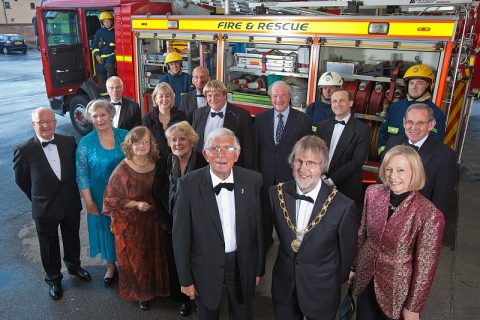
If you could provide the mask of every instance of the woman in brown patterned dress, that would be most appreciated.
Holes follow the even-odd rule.
[[[122,299],[138,301],[141,309],[145,311],[149,310],[149,301],[156,296],[169,296],[169,280],[164,233],[156,222],[156,213],[151,191],[155,172],[155,162],[158,157],[158,153],[152,133],[145,127],[136,127],[129,132],[122,146],[126,159],[121,162],[111,175],[104,197],[104,212],[112,218],[111,228],[114,235],[119,268],[119,294]]]

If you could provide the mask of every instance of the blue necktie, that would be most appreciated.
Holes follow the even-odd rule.
[[[275,143],[277,144],[279,143],[283,133],[284,129],[283,113],[282,115],[281,113],[277,115],[278,119],[278,123],[277,125],[275,137]]]

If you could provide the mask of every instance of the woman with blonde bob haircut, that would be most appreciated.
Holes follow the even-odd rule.
[[[171,152],[166,159],[160,159],[157,166],[153,188],[153,193],[157,208],[158,221],[163,229],[167,231],[167,254],[168,258],[171,295],[174,299],[180,303],[180,314],[186,317],[190,312],[190,302],[189,298],[181,292],[178,276],[174,259],[172,239],[171,237],[172,225],[172,215],[175,204],[175,197],[178,179],[187,173],[205,166],[207,163],[202,154],[193,150],[194,146],[198,142],[199,136],[187,121],[183,121],[172,125],[165,132],[168,144],[171,149]]]
[[[157,223],[155,205],[152,195],[152,187],[155,171],[155,165],[158,155],[154,138],[148,128],[139,126],[134,128],[128,133],[122,146],[126,159],[121,162],[112,173],[105,192],[103,211],[112,218],[111,229],[115,237],[115,244],[120,276],[119,287],[120,298],[139,302],[140,309],[144,311],[149,310],[149,301],[156,296],[169,296],[169,288],[168,268],[165,241],[165,234]]]
[[[367,187],[361,224],[358,233],[358,242],[357,253],[348,282],[354,281],[354,294],[358,296],[357,303],[357,320],[387,320],[391,319],[418,320],[425,303],[434,278],[439,258],[442,237],[445,224],[443,214],[426,198],[419,191],[425,184],[425,172],[420,158],[416,150],[409,146],[399,145],[386,152],[379,174],[383,183]]]
[[[187,120],[186,114],[181,110],[175,107],[175,93],[171,86],[167,82],[162,82],[156,86],[152,95],[153,110],[144,116],[142,123],[145,126],[150,129],[156,141],[158,151],[161,157],[167,157],[170,152],[165,134],[165,130],[173,124],[182,121]]]

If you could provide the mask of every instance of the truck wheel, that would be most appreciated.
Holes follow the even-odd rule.
[[[92,125],[87,119],[85,115],[86,113],[86,107],[90,100],[87,95],[81,94],[82,95],[77,95],[72,98],[70,102],[69,107],[70,118],[72,123],[74,127],[82,136],[88,134],[92,129]]]

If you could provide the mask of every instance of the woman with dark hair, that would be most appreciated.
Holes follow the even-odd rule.
[[[354,279],[354,294],[358,296],[357,303],[357,320],[384,320],[393,319],[418,320],[434,278],[439,257],[444,226],[444,215],[427,199],[418,191],[423,188],[426,179],[422,162],[417,152],[409,146],[398,145],[387,152],[379,170],[379,175],[383,184],[372,185],[367,188],[361,225],[358,234],[358,245],[356,263],[350,275],[350,282]]]
[[[128,300],[139,301],[140,308],[145,311],[149,310],[149,301],[156,296],[169,296],[169,290],[168,269],[164,233],[156,222],[155,207],[151,192],[155,171],[155,165],[158,155],[154,139],[147,127],[136,127],[129,132],[122,146],[126,159],[121,162],[111,175],[104,197],[104,212],[112,218],[111,228],[115,238],[116,249],[120,274],[119,290],[120,298]]]
[[[172,215],[175,204],[175,196],[178,179],[188,173],[199,168],[203,167],[208,164],[202,154],[193,150],[194,145],[198,142],[198,135],[186,120],[170,126],[165,133],[168,144],[171,148],[171,152],[166,159],[162,159],[158,162],[153,189],[153,193],[157,206],[157,211],[160,224],[168,232],[167,241],[167,250],[168,254],[171,294],[173,298],[181,303],[180,308],[180,315],[187,316],[190,312],[190,299],[180,291],[180,285],[174,259],[171,234],[172,224]]]
[[[185,112],[174,107],[175,103],[175,94],[169,83],[163,82],[157,85],[152,94],[152,97],[154,109],[144,116],[142,123],[145,126],[150,129],[155,138],[157,144],[157,148],[161,157],[166,157],[170,152],[165,134],[166,129],[173,124],[187,119]]]

